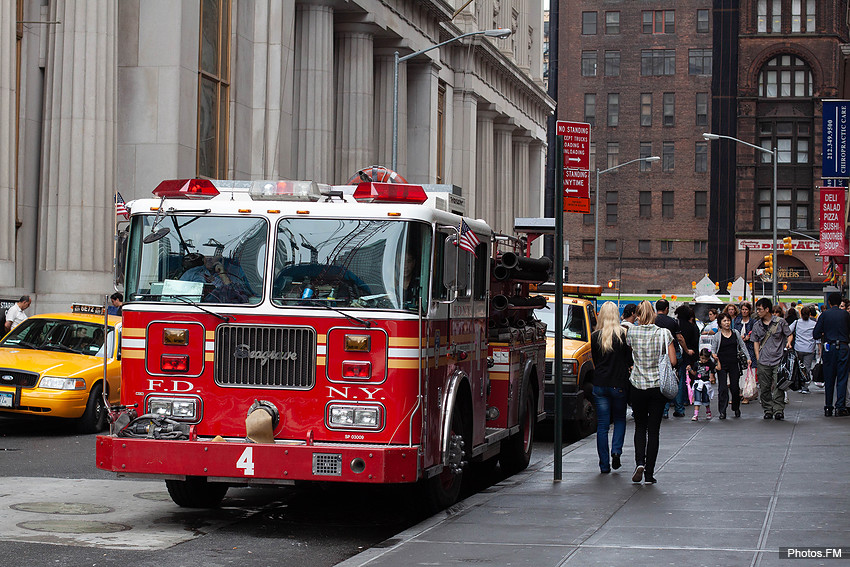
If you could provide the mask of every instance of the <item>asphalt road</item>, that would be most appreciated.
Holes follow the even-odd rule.
[[[426,518],[409,488],[319,484],[274,488],[231,488],[220,510],[183,510],[172,503],[161,480],[118,479],[94,466],[95,436],[76,434],[65,422],[0,419],[0,540],[0,551],[10,562],[0,559],[0,564],[36,564],[56,566],[108,565],[143,566],[308,565],[318,567],[333,565],[376,545]],[[551,456],[551,439],[535,442],[534,460]],[[498,468],[488,477],[472,488],[479,491],[504,478]]]

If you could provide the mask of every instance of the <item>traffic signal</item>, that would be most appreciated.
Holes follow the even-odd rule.
[[[783,241],[784,255],[792,255],[793,251],[792,246],[792,239],[790,236],[783,238]]]
[[[765,255],[764,258],[764,273],[772,276],[773,270],[773,255]]]

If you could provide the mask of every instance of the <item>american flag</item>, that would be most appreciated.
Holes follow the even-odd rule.
[[[124,217],[125,219],[129,219],[129,212],[125,205],[125,201],[120,194],[121,193],[117,191],[115,199],[115,206],[116,216],[120,215]]]
[[[459,230],[458,246],[463,249],[471,253],[474,257],[478,258],[475,252],[475,249],[480,242],[476,235],[470,228],[463,218],[460,223]]]

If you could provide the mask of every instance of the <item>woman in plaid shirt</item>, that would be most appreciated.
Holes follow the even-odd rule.
[[[665,350],[673,366],[677,363],[673,337],[669,330],[654,325],[656,314],[651,302],[645,300],[638,306],[638,318],[639,324],[628,331],[627,342],[633,351],[634,366],[630,378],[633,388],[630,395],[635,423],[634,439],[636,467],[632,477],[633,482],[655,483],[654,470],[658,452],[660,427],[664,409],[667,400],[660,391],[659,357]]]

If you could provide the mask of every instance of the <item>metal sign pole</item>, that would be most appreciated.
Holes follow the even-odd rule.
[[[555,354],[553,373],[555,385],[554,459],[554,480],[559,482],[562,478],[563,390],[563,269],[563,245],[564,201],[563,178],[564,174],[563,151],[558,151],[555,168],[558,179],[555,185],[555,247]],[[558,149],[563,148],[563,136],[556,136],[556,142]]]

